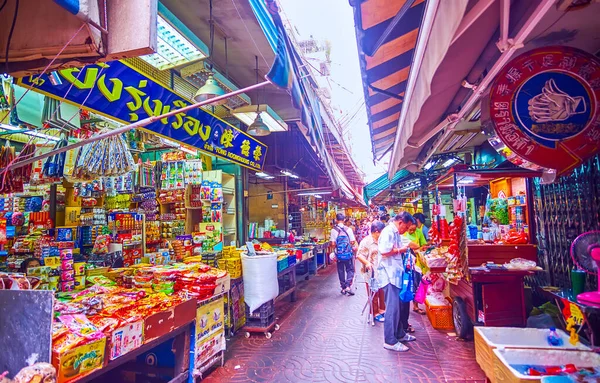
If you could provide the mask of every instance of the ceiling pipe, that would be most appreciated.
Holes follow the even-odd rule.
[[[509,29],[510,15],[510,4],[511,0],[500,0],[500,38],[497,44],[498,48],[500,52],[504,52],[512,43],[508,36]]]
[[[539,22],[552,7],[556,0],[542,0],[525,22],[515,36],[513,43],[500,56],[479,84],[476,91],[471,94],[457,114],[455,120],[447,124],[440,123],[435,127],[423,138],[416,145],[420,147],[442,130],[447,127],[448,129],[444,134],[440,140],[436,140],[437,142],[424,160],[420,161],[421,165],[427,162],[433,153],[438,149],[441,144],[454,130],[454,126],[468,115],[471,111],[473,107],[477,105],[487,89],[500,71],[512,58],[517,50],[522,47],[524,43]]]

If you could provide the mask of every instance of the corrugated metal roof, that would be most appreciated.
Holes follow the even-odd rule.
[[[379,160],[392,148],[395,138],[402,105],[402,99],[405,91],[419,31],[425,8],[425,0],[366,0],[354,6],[357,35],[364,90],[371,136],[372,150],[375,159]]]
[[[412,173],[406,170],[401,170],[396,173],[392,179],[388,179],[387,173],[381,176],[364,187],[363,192],[363,197],[368,205],[369,201],[385,190],[389,189],[395,184],[412,175]]]

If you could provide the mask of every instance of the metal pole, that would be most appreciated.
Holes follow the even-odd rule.
[[[287,235],[289,227],[289,223],[288,204],[288,179],[286,176],[284,179],[284,213],[285,217],[284,222],[284,228],[287,238]]]
[[[56,217],[57,208],[56,210],[57,198],[57,184],[54,183],[50,185],[49,202],[50,209],[49,212],[50,218],[52,221],[55,227],[57,226]]]
[[[47,158],[85,145],[97,141],[128,132],[130,130],[148,125],[158,120],[195,109],[205,105],[208,105],[221,100],[262,87],[271,83],[265,80],[264,82],[252,85],[245,88],[236,90],[229,93],[200,102],[157,116],[152,116],[129,125],[124,126],[98,135],[89,139],[80,141],[76,143],[57,149],[51,151],[16,163],[7,168],[0,169],[0,172],[12,169],[17,169]]]

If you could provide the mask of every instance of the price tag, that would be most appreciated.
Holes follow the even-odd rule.
[[[53,269],[59,267],[60,265],[60,258],[58,257],[45,257],[44,260],[44,265],[53,268]]]
[[[580,309],[576,304],[572,303],[570,303],[570,313],[571,313],[570,317],[574,320],[576,325],[582,325],[584,320],[583,314]]]
[[[562,299],[564,307],[562,311],[564,316],[565,320],[573,319],[574,323],[579,326],[583,324],[584,320],[583,314],[580,309],[576,304],[569,301],[565,299]]]

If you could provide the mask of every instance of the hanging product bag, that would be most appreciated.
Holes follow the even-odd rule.
[[[420,283],[416,293],[415,296],[414,301],[421,304],[424,304],[428,290],[429,287],[431,283],[426,279],[423,278]]]
[[[414,288],[414,277],[413,275],[414,265],[410,251],[408,250],[405,255],[404,260],[404,272],[402,276],[402,287],[400,293],[400,298],[402,302],[409,302],[413,301],[415,297]]]

